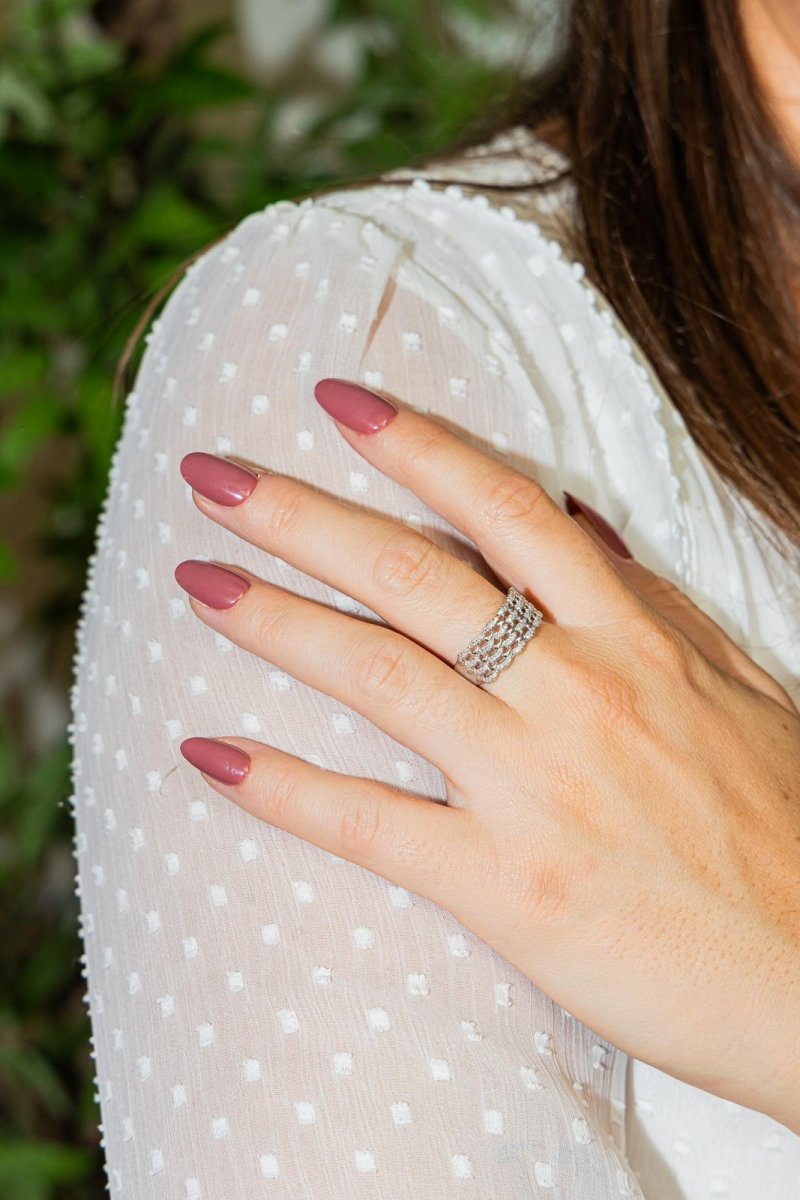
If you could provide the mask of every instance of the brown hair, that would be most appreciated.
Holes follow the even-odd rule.
[[[590,276],[649,359],[697,443],[725,478],[775,525],[763,532],[782,531],[800,550],[800,344],[797,301],[800,215],[800,169],[782,140],[748,54],[737,3],[720,0],[573,0],[561,52],[549,70],[499,101],[488,117],[480,117],[437,159],[437,163],[513,124],[562,129],[575,186],[579,221],[575,245]],[[197,255],[191,256],[152,300],[127,345],[115,379],[118,386],[134,345],[155,306]],[[779,537],[775,543],[785,553],[790,546]]]

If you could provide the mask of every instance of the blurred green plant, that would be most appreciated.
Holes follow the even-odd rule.
[[[369,176],[445,146],[506,91],[513,79],[459,52],[445,18],[450,8],[490,22],[499,0],[453,0],[432,6],[424,0],[340,0],[330,23],[364,27],[362,78],[333,102],[287,150],[271,136],[286,96],[283,84],[268,90],[214,61],[212,52],[234,30],[228,18],[202,26],[156,55],[105,32],[101,7],[86,0],[25,0],[0,17],[0,484],[24,512],[33,487],[46,490],[45,516],[36,532],[36,552],[48,568],[48,588],[24,613],[24,625],[53,646],[70,645],[122,411],[111,399],[114,368],[148,298],[170,278],[178,264],[254,210],[278,199]],[[77,926],[67,731],[44,749],[25,743],[8,702],[0,719],[0,906],[4,915],[0,1009],[0,1195],[22,1200],[89,1200],[105,1190]],[[0,539],[0,582],[20,585],[22,569],[13,529]],[[225,137],[204,130],[201,118],[221,112],[244,115]],[[55,662],[52,674],[64,697],[70,684],[69,661]]]

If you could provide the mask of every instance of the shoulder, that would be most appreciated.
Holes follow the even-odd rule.
[[[534,473],[552,496],[565,487],[602,511],[626,540],[635,505],[640,547],[648,529],[658,530],[659,548],[681,577],[691,551],[683,521],[682,468],[672,452],[685,438],[647,363],[565,244],[550,231],[545,214],[521,216],[517,208],[479,185],[437,182],[414,172],[404,181],[386,179],[273,204],[248,216],[190,267],[152,328],[136,385],[141,426],[159,431],[161,461],[189,430],[199,435],[207,421],[210,441],[221,452],[236,442],[232,433],[297,441],[310,480],[325,481],[326,454],[342,454],[325,440],[325,428],[309,400],[315,380],[329,375],[358,380],[451,422],[467,438],[492,449],[525,472]],[[365,484],[359,469],[353,486]]]
[[[390,179],[421,175],[433,180],[440,176],[457,177],[463,182],[489,186],[493,183],[509,186],[552,180],[569,171],[569,159],[564,150],[564,135],[555,126],[541,129],[547,134],[546,139],[525,124],[517,124],[498,131],[483,140],[456,151],[433,158],[419,165],[400,167],[385,173],[381,178]]]
[[[461,393],[469,386],[486,394],[488,378],[505,397],[504,405],[533,431],[569,426],[577,430],[595,427],[594,397],[604,395],[603,413],[632,406],[631,389],[641,394],[646,375],[631,364],[631,346],[553,225],[561,210],[559,196],[537,191],[525,213],[508,201],[517,193],[486,190],[501,170],[514,173],[516,182],[563,166],[558,153],[511,130],[460,165],[472,184],[436,182],[437,172],[404,168],[373,181],[273,203],[245,217],[229,234],[193,263],[163,310],[150,357],[161,371],[170,369],[158,356],[163,345],[174,358],[185,345],[185,360],[205,363],[219,383],[241,376],[243,361],[253,359],[275,380],[282,370],[293,385],[307,370],[362,377],[368,362],[374,363],[373,375],[396,376],[399,396],[411,377],[427,392],[442,385]]]
[[[183,277],[196,286],[211,276],[237,280],[255,267],[269,270],[273,277],[303,278],[318,273],[320,265],[344,274],[369,271],[374,255],[379,270],[381,255],[396,258],[400,250],[408,261],[421,268],[426,258],[438,276],[444,261],[472,278],[493,261],[494,254],[516,253],[519,231],[509,232],[507,222],[517,215],[532,231],[559,243],[568,257],[572,249],[573,195],[566,156],[522,126],[515,126],[452,156],[388,171],[370,181],[330,188],[301,198],[278,200],[250,214],[192,264]],[[475,255],[476,242],[485,244],[487,254]],[[497,238],[504,226],[509,236]]]

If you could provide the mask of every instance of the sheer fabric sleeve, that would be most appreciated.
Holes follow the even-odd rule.
[[[491,453],[515,459],[515,426],[539,420],[532,385],[511,355],[500,373],[496,333],[482,317],[486,303],[421,264],[418,242],[376,217],[319,199],[278,203],[249,217],[190,268],[156,320],[127,407],[87,581],[77,647],[72,730],[77,879],[110,1194],[133,1199],[201,1200],[375,1196],[382,1200],[549,1195],[594,1200],[641,1194],[624,1161],[619,1105],[627,1057],[578,1023],[444,910],[374,874],[254,818],[211,791],[178,752],[183,736],[248,735],[332,770],[375,778],[441,803],[446,795],[439,771],[356,712],[215,634],[194,617],[172,575],[178,560],[198,555],[231,562],[319,603],[381,619],[352,598],[243,542],[200,515],[178,470],[181,457],[193,449],[229,455],[293,476],[414,525],[481,571],[489,571],[465,536],[355,454],[312,398],[315,380],[330,374],[361,381],[433,414]]]

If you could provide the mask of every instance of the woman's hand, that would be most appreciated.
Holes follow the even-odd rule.
[[[365,604],[391,626],[348,616],[274,586],[241,569],[188,560],[175,570],[197,616],[224,636],[346,704],[438,767],[446,781],[448,805],[413,796],[380,782],[331,772],[253,740],[189,738],[181,748],[212,787],[256,816],[442,905],[584,1024],[629,1053],[699,1087],[767,1113],[800,1133],[800,717],[787,693],[677,590],[632,560],[621,559],[566,514],[536,482],[468,445],[427,416],[394,407],[358,386],[322,380],[315,393],[351,446],[375,467],[405,486],[475,543],[499,585],[414,530],[276,473],[259,475],[205,453],[187,455],[180,466],[201,511],[236,534]],[[545,619],[530,643],[493,682],[479,687],[452,668],[458,654],[496,613],[511,583],[543,609]]]

